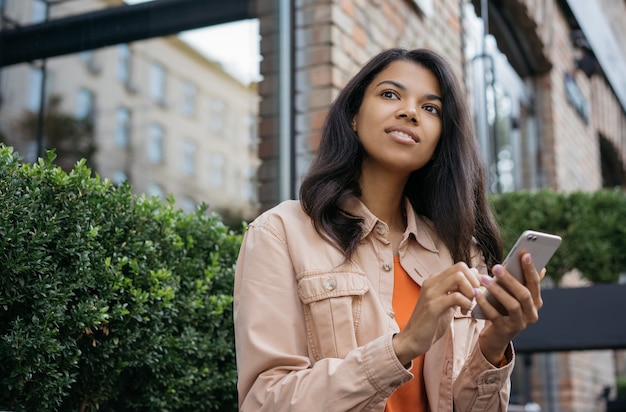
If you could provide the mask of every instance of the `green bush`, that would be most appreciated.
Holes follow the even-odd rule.
[[[214,215],[207,215],[205,207],[190,215],[173,208],[173,199],[165,206],[158,200],[132,195],[129,186],[116,187],[91,175],[91,171],[81,161],[69,174],[52,165],[53,154],[33,165],[20,164],[18,154],[8,147],[0,146],[0,342],[0,410],[28,411],[41,410],[96,410],[223,411],[236,410],[236,374],[232,317],[232,290],[234,266],[242,237],[229,229]]]
[[[593,192],[582,192],[562,193],[546,190],[535,192],[514,192],[501,195],[492,195],[491,202],[502,230],[504,246],[508,251],[519,234],[527,228],[559,234],[563,239],[562,245],[547,266],[548,274],[557,284],[563,275],[574,268],[579,270],[583,276],[594,283],[613,283],[618,280],[620,273],[626,272],[626,194],[622,189],[604,190]]]

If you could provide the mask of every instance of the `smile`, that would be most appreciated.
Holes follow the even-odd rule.
[[[391,128],[386,130],[386,133],[392,137],[395,140],[400,143],[407,144],[415,144],[420,142],[419,137],[409,129]]]

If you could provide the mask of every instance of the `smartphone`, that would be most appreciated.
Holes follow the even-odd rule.
[[[520,252],[523,250],[530,253],[536,269],[539,273],[545,267],[560,245],[562,240],[560,236],[531,230],[526,230],[520,236],[515,243],[502,264],[518,281],[525,284],[523,271],[520,264]],[[486,319],[480,307],[476,306],[472,310],[472,317],[479,319]],[[495,298],[487,292],[487,299],[500,310],[503,310]],[[494,278],[495,282],[498,279]]]

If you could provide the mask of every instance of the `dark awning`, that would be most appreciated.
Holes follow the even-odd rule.
[[[155,0],[151,2],[109,8],[89,13],[51,20],[47,22],[0,31],[0,67],[19,63],[95,49],[112,45],[179,33],[183,31],[255,17],[251,9],[250,0]]]
[[[542,295],[544,302],[544,306],[540,312],[540,320],[523,331],[514,341],[514,345],[517,352],[537,352],[606,349],[626,349],[626,285],[619,285],[611,284],[577,288],[566,288],[544,289]]]

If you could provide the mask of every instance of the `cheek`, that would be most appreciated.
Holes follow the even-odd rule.
[[[441,137],[441,127],[433,127],[429,132],[429,139],[431,154],[434,154],[440,141]]]
[[[443,125],[442,124],[442,119],[436,116],[432,116],[428,118],[427,122],[428,126],[432,132],[438,134],[436,135],[441,135]]]
[[[440,119],[432,119],[432,122],[428,122],[422,125],[424,129],[428,136],[428,139],[434,141],[435,145],[440,140],[442,132],[442,125]]]

